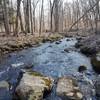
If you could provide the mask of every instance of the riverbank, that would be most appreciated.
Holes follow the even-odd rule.
[[[78,43],[76,45],[77,48],[80,48],[80,51],[83,53],[87,55],[92,56],[99,52],[100,50],[100,36],[98,33],[97,35],[95,34],[91,35],[90,35],[86,37],[82,38],[78,38]]]
[[[76,48],[80,48],[80,51],[84,54],[88,56],[90,56],[91,60],[91,62],[92,66],[96,73],[100,74],[100,35],[98,34],[93,34],[95,35],[90,35],[87,37],[82,38],[78,38],[77,37],[78,41],[75,46]]]
[[[39,45],[41,43],[47,42],[47,41],[51,42],[56,41],[62,38],[63,38],[63,36],[59,34],[53,34],[40,36],[36,36],[29,34],[31,35],[21,35],[23,34],[19,35],[18,37],[10,36],[6,37],[8,36],[0,36],[0,54],[11,53],[12,52],[21,50],[27,48]]]

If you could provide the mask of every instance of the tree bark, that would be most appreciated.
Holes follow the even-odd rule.
[[[33,24],[32,15],[32,11],[31,0],[30,0],[29,4],[30,8],[30,15],[31,27],[31,32],[33,35]]]
[[[15,30],[14,35],[15,37],[18,33],[18,18],[20,14],[20,6],[21,0],[17,0],[17,12],[16,19]]]
[[[42,29],[42,24],[43,12],[43,6],[44,0],[42,0],[41,12],[40,19],[40,26],[39,31],[39,35],[41,35]]]
[[[3,0],[3,11],[4,23],[5,30],[7,35],[11,34],[10,33],[9,24],[9,19],[8,21],[9,18],[7,9],[7,5],[6,0]]]

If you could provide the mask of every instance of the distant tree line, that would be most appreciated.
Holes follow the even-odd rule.
[[[29,33],[33,34],[37,32],[41,35],[43,31],[44,32],[64,32],[69,31],[82,29],[89,30],[95,30],[95,32],[97,35],[100,31],[100,6],[99,2],[100,0],[74,0],[71,2],[66,1],[68,0],[63,1],[65,0],[15,0],[15,3],[14,0],[0,0],[0,32],[4,32],[8,35],[10,35],[12,32],[14,36],[17,36],[21,32],[26,34]]]

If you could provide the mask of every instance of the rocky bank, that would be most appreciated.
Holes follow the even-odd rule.
[[[28,35],[19,35],[18,37],[10,36],[9,37],[3,36],[0,37],[0,54],[11,53],[12,52],[21,50],[27,48],[40,45],[40,43],[51,42],[57,41],[58,40],[62,38],[63,38],[63,36],[59,34],[53,34],[52,32],[52,34],[45,36],[46,35],[40,36],[35,36],[30,34]],[[44,33],[47,34],[49,33]]]

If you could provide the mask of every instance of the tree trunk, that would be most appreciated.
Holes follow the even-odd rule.
[[[24,29],[22,20],[21,11],[19,11],[19,15],[20,23],[21,31],[24,33],[25,32]]]
[[[55,32],[59,32],[59,1],[57,0],[55,2],[55,13],[54,17],[55,27]]]
[[[33,35],[33,24],[32,15],[32,11],[31,0],[30,0],[29,5],[30,3],[29,7],[30,5],[30,15],[31,27],[31,32]]]
[[[7,5],[6,0],[3,0],[3,11],[4,23],[6,34],[9,35],[10,34],[9,23],[9,19],[8,21],[9,18],[7,9]]]
[[[29,7],[29,0],[27,0],[26,6],[25,17],[26,15],[25,19],[26,17],[25,21],[26,19],[26,26],[25,24],[26,30],[27,31],[25,32],[30,33],[30,21],[29,17],[30,19]]]
[[[75,24],[76,25],[84,16],[88,15],[86,14],[89,13],[96,5],[97,7],[98,2],[95,4],[91,7],[89,7],[91,8],[87,10],[79,19],[72,24],[68,31],[72,31],[71,30]],[[100,1],[100,0],[99,0],[99,1]]]
[[[95,33],[98,34],[99,34],[100,31],[98,23],[99,19],[99,0],[95,0],[97,1],[96,9],[96,13],[95,24],[96,28],[95,29]]]
[[[41,35],[42,29],[42,24],[43,12],[43,6],[44,0],[42,0],[41,12],[40,19],[40,26],[39,31],[39,35]]]
[[[15,30],[14,34],[15,36],[18,35],[18,19],[20,12],[20,6],[21,0],[17,0],[17,12],[16,19]]]

